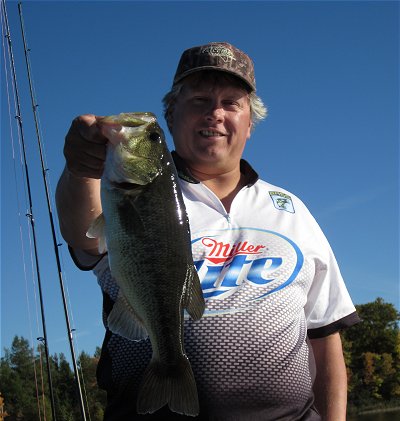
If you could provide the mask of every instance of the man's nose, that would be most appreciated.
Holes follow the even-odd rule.
[[[223,121],[225,115],[225,111],[222,104],[218,101],[211,101],[208,108],[206,116],[208,121],[215,121],[213,120],[219,121]]]

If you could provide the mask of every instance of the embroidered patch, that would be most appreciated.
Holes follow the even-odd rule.
[[[229,61],[236,60],[232,51],[224,46],[222,45],[215,45],[211,46],[207,46],[207,47],[202,49],[200,53],[205,53],[210,55],[211,56],[217,56],[221,58],[225,63]]]
[[[270,191],[269,193],[273,202],[275,207],[279,210],[283,210],[291,213],[295,213],[295,212],[292,200],[290,196],[284,193],[275,191]]]

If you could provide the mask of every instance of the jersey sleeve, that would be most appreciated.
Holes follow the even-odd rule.
[[[80,270],[87,271],[93,270],[102,259],[107,253],[99,255],[91,255],[83,250],[78,249],[68,246],[69,252],[72,259],[75,264]]]
[[[312,217],[314,228],[314,235],[312,240],[314,245],[314,251],[311,257],[313,259],[315,271],[314,277],[307,295],[307,302],[305,308],[305,313],[307,324],[309,339],[318,338],[327,336],[344,328],[352,326],[360,321],[355,308],[345,284],[336,259],[329,243],[316,221]]]

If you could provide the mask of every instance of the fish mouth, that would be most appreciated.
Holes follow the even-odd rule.
[[[104,124],[118,125],[126,127],[137,127],[144,126],[157,120],[154,114],[149,112],[137,112],[135,113],[123,113],[116,115],[108,116],[100,118],[99,121]]]

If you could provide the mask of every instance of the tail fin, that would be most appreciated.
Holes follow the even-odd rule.
[[[137,403],[137,412],[140,414],[153,413],[167,404],[171,411],[184,415],[197,416],[199,412],[199,406],[196,383],[190,363],[186,356],[182,354],[182,357],[176,365],[167,367],[158,361],[152,360],[144,373],[142,384],[139,393]]]

